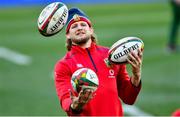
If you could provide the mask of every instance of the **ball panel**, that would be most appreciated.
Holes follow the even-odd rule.
[[[94,71],[93,71],[89,69],[87,73],[86,79],[88,80],[91,86],[98,86],[99,82],[98,81],[97,76]]]
[[[54,3],[52,3],[45,7],[40,14],[38,20],[38,25],[39,29],[43,30],[45,27],[44,25],[48,23],[48,19],[50,19],[51,15],[51,13],[52,15],[54,11],[55,13],[56,8],[58,3],[56,2]]]
[[[66,7],[67,6],[62,6],[60,3],[60,5],[57,9],[55,13],[53,14],[51,19],[48,25],[48,28],[47,33],[50,34],[55,34],[61,30],[62,30],[62,29],[64,26],[66,22],[68,17],[67,18],[68,11]],[[60,18],[59,15],[59,14],[62,14]]]
[[[49,24],[55,12],[56,12],[58,6],[55,7],[54,10],[49,14],[49,16],[46,18],[46,20],[45,19],[43,25],[42,25],[41,30],[44,30],[45,28],[48,29]],[[45,32],[48,33],[48,32]],[[46,31],[47,31],[47,30]]]

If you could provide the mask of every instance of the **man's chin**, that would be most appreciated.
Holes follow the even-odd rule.
[[[76,41],[76,44],[80,45],[84,44],[89,40],[85,39],[81,39],[83,40]]]
[[[73,42],[79,45],[85,44],[89,39],[90,38],[81,38],[79,39],[73,40]]]

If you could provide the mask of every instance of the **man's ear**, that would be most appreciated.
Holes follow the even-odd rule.
[[[66,35],[67,40],[68,39],[70,38],[70,34],[68,32]]]
[[[90,29],[93,35],[94,31],[94,30],[91,26]]]

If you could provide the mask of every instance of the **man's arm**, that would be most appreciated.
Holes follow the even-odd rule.
[[[93,98],[93,89],[82,89],[79,93],[74,92],[72,86],[70,82],[72,73],[71,72],[66,63],[61,62],[57,64],[55,68],[55,81],[56,89],[60,102],[62,109],[70,116],[80,115],[83,110],[83,108],[89,101],[89,100]]]
[[[70,82],[71,78],[71,74],[72,74],[66,63],[62,62],[58,62],[55,67],[55,85],[57,94],[62,108],[65,112],[69,113],[70,109],[69,111],[70,107],[69,109],[71,103],[72,103],[69,92],[70,89],[71,91],[72,87]]]
[[[139,55],[134,55],[136,54],[132,53],[129,55],[129,59],[127,61],[131,64],[132,68],[132,72],[133,74],[130,78],[126,69],[126,65],[122,65],[120,66],[120,70],[119,74],[117,78],[117,81],[118,93],[123,102],[127,104],[133,104],[135,101],[140,91],[141,87],[141,71],[142,57],[142,53],[139,49],[138,54]]]

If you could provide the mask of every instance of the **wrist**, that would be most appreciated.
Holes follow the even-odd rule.
[[[71,103],[70,108],[73,110],[78,111],[82,110],[83,105],[82,104],[77,102],[78,103]]]
[[[76,114],[80,114],[82,111],[83,110],[78,110],[75,108],[74,107],[72,103],[70,106],[70,111],[71,109],[72,113]]]
[[[132,76],[131,78],[131,82],[134,86],[138,87],[140,83],[140,77],[141,76],[137,77]]]
[[[71,109],[75,110],[75,108],[73,104],[71,102],[70,107]]]

